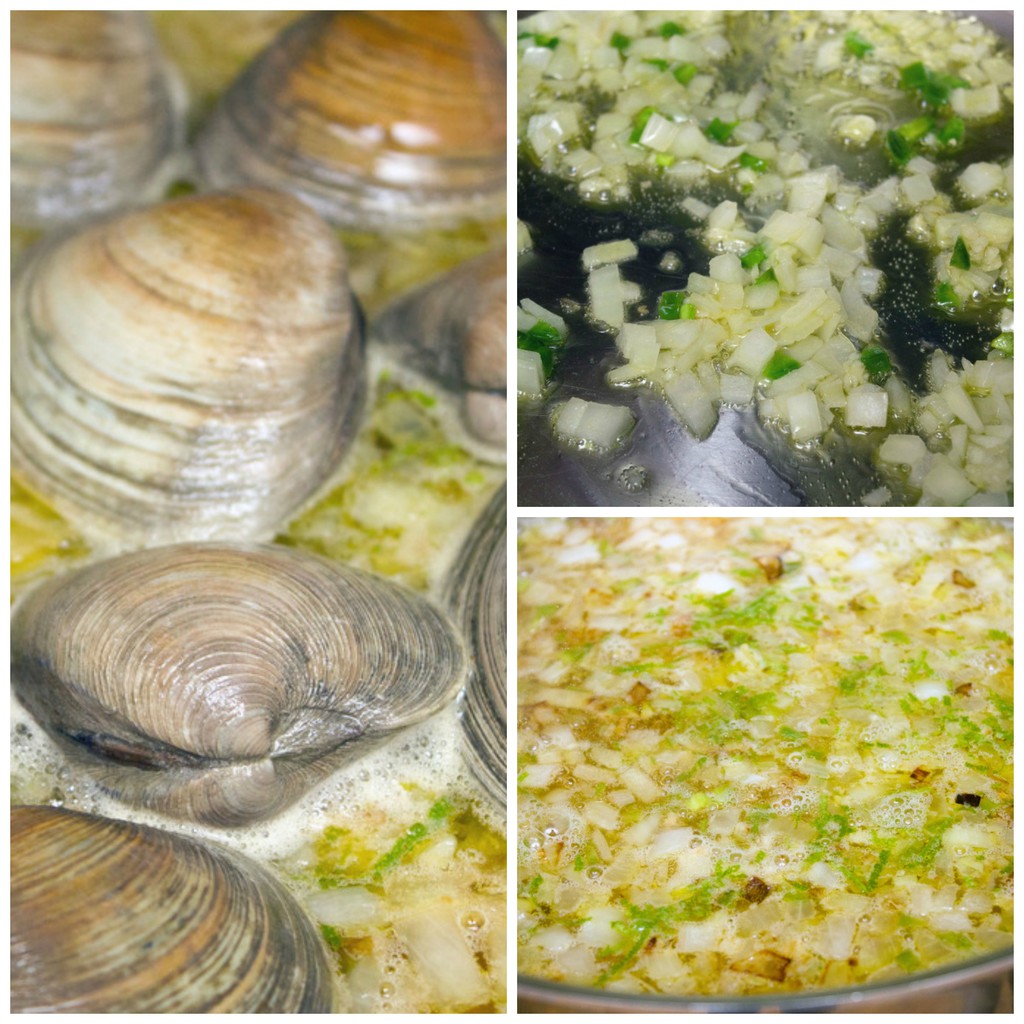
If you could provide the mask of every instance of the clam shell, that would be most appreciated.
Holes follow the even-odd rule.
[[[505,805],[507,765],[506,750],[507,690],[506,684],[507,634],[506,594],[507,488],[503,486],[495,495],[474,526],[455,562],[446,584],[446,602],[461,625],[469,647],[471,668],[463,699],[460,719],[463,731],[463,751],[466,762],[487,793],[497,802]]]
[[[446,227],[464,219],[500,216],[505,206],[506,130],[505,48],[485,14],[477,12],[314,12],[286,30],[240,77],[227,93],[197,142],[202,173],[215,188],[246,182],[294,190],[337,226],[376,233]]]
[[[332,1008],[332,978],[322,943],[313,926],[291,895],[264,869],[233,852],[149,827],[48,807],[16,807],[11,812],[11,998],[14,1012],[265,1012],[329,1012]]]
[[[12,464],[26,484],[87,533],[124,547],[224,537],[266,539],[320,485],[344,452],[355,430],[363,399],[364,358],[359,317],[346,286],[346,259],[330,228],[294,196],[261,190],[243,190],[181,199],[113,217],[42,245],[20,269],[12,290]]]
[[[454,700],[464,680],[466,655],[455,627],[429,600],[388,581],[295,549],[266,545],[186,545],[151,549],[100,562],[52,580],[29,592],[16,608],[12,623],[12,677],[16,695],[61,747],[107,790],[119,798],[175,817],[232,827],[273,816],[341,765],[364,754],[401,729],[417,723]]]
[[[504,460],[506,452],[507,398],[507,268],[504,248],[464,263],[446,275],[397,300],[374,320],[369,329],[373,344],[383,348],[399,374],[411,372],[442,387],[455,402],[468,440],[491,460]]]
[[[151,199],[162,183],[160,171],[183,137],[181,105],[145,14],[125,11],[12,11],[11,16],[11,157],[12,221],[22,227],[47,228],[125,205],[134,205],[148,192]]]

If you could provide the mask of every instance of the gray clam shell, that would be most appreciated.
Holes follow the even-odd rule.
[[[506,803],[507,641],[506,553],[507,533],[506,520],[507,488],[503,486],[496,494],[473,527],[471,534],[457,558],[447,582],[446,601],[463,628],[471,655],[471,669],[461,709],[464,759],[491,799],[502,804]]]
[[[269,545],[184,544],[145,550],[98,563],[54,579],[28,593],[15,610],[12,625],[12,678],[16,695],[62,748],[106,789],[120,799],[176,817],[221,826],[239,825],[273,816],[334,770],[454,701],[465,679],[465,646],[447,616],[425,598],[378,577],[300,551]]]
[[[507,426],[507,270],[505,249],[499,249],[467,262],[439,278],[399,299],[380,313],[370,326],[371,344],[385,351],[398,374],[412,374],[443,389],[459,413],[466,442],[491,461],[504,461]]]
[[[11,999],[13,1012],[109,1012],[132,1013],[238,1012],[258,1013],[329,1012],[332,1008],[332,977],[321,939],[295,900],[267,871],[236,853],[153,828],[50,807],[17,807],[11,812]]]

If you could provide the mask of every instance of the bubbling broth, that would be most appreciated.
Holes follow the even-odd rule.
[[[883,519],[652,519],[534,520],[519,535],[518,887],[519,963],[522,975],[616,992],[701,996],[791,992],[894,980],[1012,944],[1012,539],[1008,528],[988,521]]]

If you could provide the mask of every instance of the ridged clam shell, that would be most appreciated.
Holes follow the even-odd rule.
[[[215,187],[250,182],[294,190],[338,226],[377,233],[450,226],[462,219],[492,217],[504,212],[506,151],[505,48],[485,15],[477,12],[315,12],[285,31],[241,76],[229,90],[197,142],[202,174]]]
[[[460,411],[462,425],[473,441],[486,447],[483,453],[496,460],[505,458],[507,425],[507,278],[506,255],[504,248],[466,262],[440,278],[397,300],[374,320],[369,330],[374,343],[386,347],[398,372],[411,371],[440,385],[450,394]]]
[[[24,227],[46,228],[125,205],[135,205],[144,196],[183,134],[180,106],[145,13],[122,11],[12,11],[11,16],[11,156],[12,222]]]
[[[123,800],[174,816],[224,827],[272,817],[339,766],[362,755],[402,728],[415,724],[455,699],[465,677],[465,649],[453,623],[427,599],[378,577],[293,549],[269,545],[187,545],[143,550],[95,564],[54,579],[29,592],[15,610],[11,630],[13,687],[20,700],[60,745],[107,790]]]
[[[506,594],[507,488],[503,486],[495,495],[479,518],[455,561],[446,586],[446,601],[462,627],[470,651],[471,669],[461,708],[464,756],[468,766],[490,796],[503,805],[506,801],[506,737],[507,703],[506,662],[507,655]]]
[[[16,807],[11,812],[11,999],[13,1012],[111,1012],[118,1013],[229,1012],[329,1012],[332,1008],[332,980],[322,943],[313,926],[291,895],[264,869],[233,852],[149,827],[48,807]]]
[[[346,260],[330,228],[301,202],[288,194],[252,189],[179,199],[113,217],[42,245],[21,268],[12,289],[12,465],[24,482],[87,533],[115,539],[121,547],[218,538],[267,539],[331,472],[354,434],[363,399],[364,359],[360,320],[346,285]]]

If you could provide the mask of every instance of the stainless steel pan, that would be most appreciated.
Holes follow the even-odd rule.
[[[518,992],[519,1012],[634,1013],[975,1013],[992,1012],[1008,1003],[1012,971],[1012,950],[1006,950],[938,970],[917,974],[902,980],[873,985],[825,990],[775,997],[700,997],[640,996],[578,988],[520,977]]]

